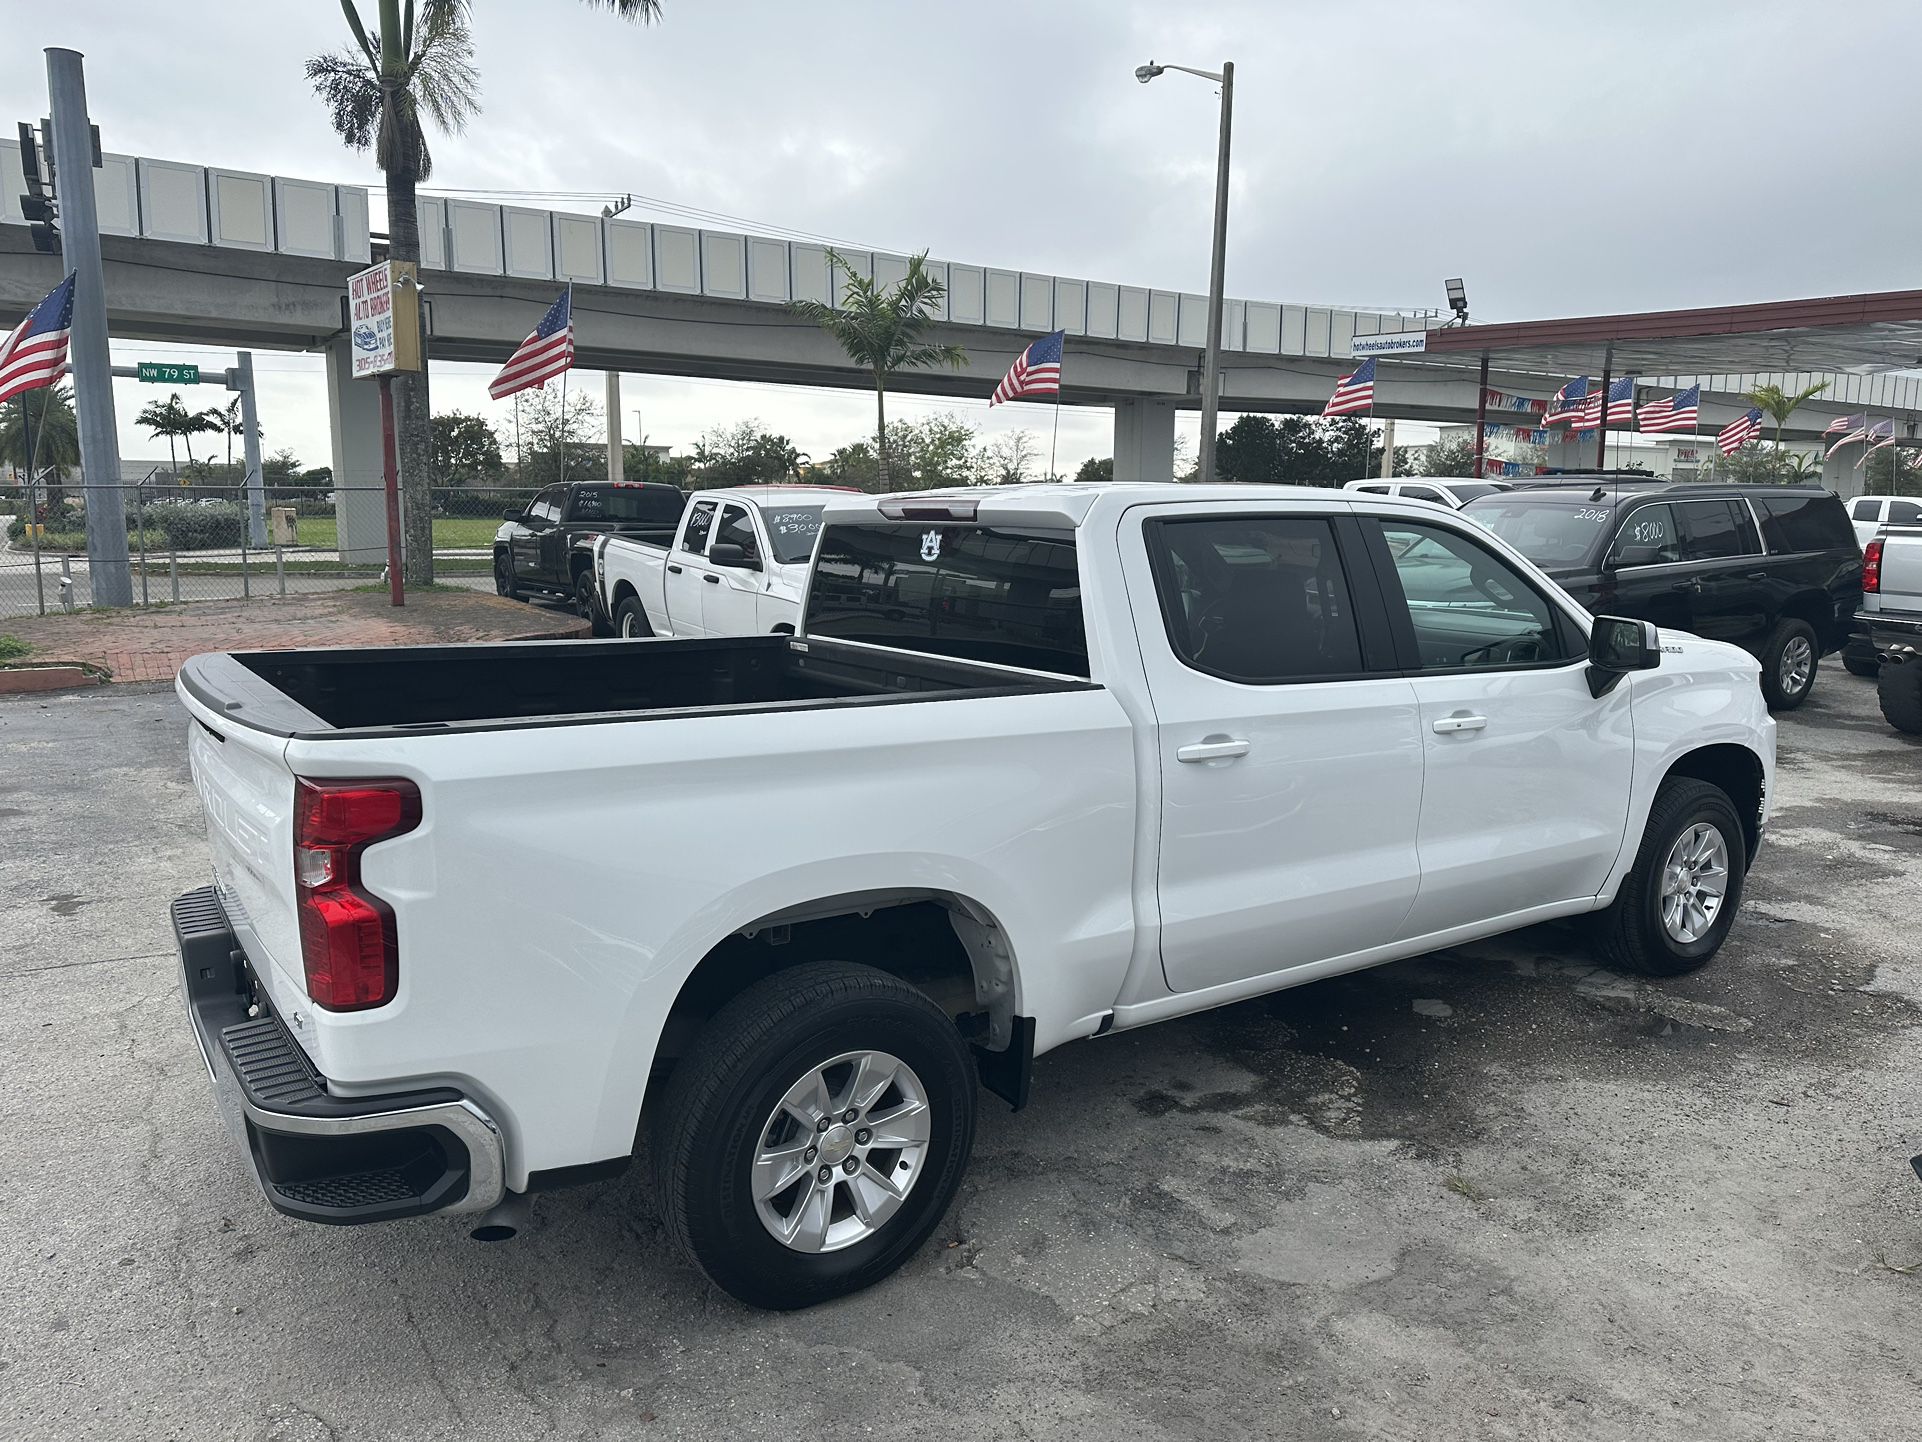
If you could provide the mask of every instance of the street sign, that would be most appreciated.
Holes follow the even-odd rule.
[[[141,382],[168,385],[196,385],[202,382],[199,364],[140,362],[136,364],[137,380]]]
[[[349,277],[349,320],[353,378],[363,378],[421,369],[420,357],[418,285],[413,264],[389,261],[368,268]]]

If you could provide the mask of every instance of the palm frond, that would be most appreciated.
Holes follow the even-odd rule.
[[[661,19],[661,9],[659,0],[583,0],[591,8],[610,11],[622,18],[645,24]]]
[[[365,151],[372,145],[382,109],[380,87],[368,65],[351,51],[315,56],[305,63],[304,73],[328,111],[334,128],[348,148]]]

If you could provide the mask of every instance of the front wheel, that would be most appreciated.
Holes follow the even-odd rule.
[[[872,967],[830,962],[805,964],[777,973],[741,993],[710,1021],[678,1064],[656,1106],[651,1146],[655,1193],[668,1229],[715,1284],[748,1304],[782,1310],[807,1306],[872,1285],[894,1272],[925,1242],[950,1203],[969,1160],[975,1121],[975,1077],[970,1053],[950,1018],[917,988]]]
[[[1882,713],[1890,725],[1905,734],[1922,735],[1922,661],[1907,661],[1900,664],[1888,664],[1882,668],[1878,682],[1878,699]]]
[[[509,556],[504,552],[496,551],[494,558],[494,578],[497,595],[510,599],[521,599],[520,593]]]
[[[1657,793],[1637,856],[1613,903],[1594,918],[1596,945],[1605,963],[1620,969],[1660,976],[1683,974],[1701,967],[1721,948],[1740,906],[1746,869],[1746,844],[1741,822],[1726,792],[1706,782],[1686,777],[1668,779]]]
[[[1761,655],[1762,687],[1768,707],[1772,710],[1793,710],[1805,700],[1813,686],[1818,665],[1819,651],[1815,630],[1807,621],[1787,617],[1774,629]]]

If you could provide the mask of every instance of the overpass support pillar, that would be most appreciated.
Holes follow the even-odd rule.
[[[1125,399],[1117,402],[1114,411],[1113,463],[1115,479],[1131,481],[1166,481],[1173,480],[1175,403],[1154,399]]]
[[[345,562],[384,563],[387,558],[386,516],[383,483],[379,389],[374,381],[352,379],[351,343],[345,335],[336,338],[326,349],[331,451],[339,559]]]

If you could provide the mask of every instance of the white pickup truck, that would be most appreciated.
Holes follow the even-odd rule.
[[[1873,664],[1849,669],[1876,673],[1880,708],[1890,724],[1906,734],[1922,734],[1922,525],[1890,522],[1864,545],[1863,598],[1855,618],[1855,630],[1845,654],[1868,656]]]
[[[855,493],[842,488],[767,485],[698,492],[689,502],[670,546],[609,534],[594,545],[594,580],[615,633],[623,638],[791,634],[796,630],[810,557],[826,503]]]
[[[1752,657],[1732,646],[1585,613],[1518,554],[1471,522],[1431,505],[1325,489],[1103,483],[827,499],[797,635],[200,655],[179,674],[194,779],[208,816],[216,881],[173,907],[189,1011],[218,1094],[272,1205],[296,1217],[343,1224],[440,1211],[480,1214],[476,1236],[511,1236],[532,1192],[618,1172],[646,1138],[655,1198],[671,1230],[716,1284],[760,1306],[801,1306],[876,1282],[923,1244],[956,1191],[971,1149],[978,1084],[1019,1106],[1048,1050],[1558,917],[1587,915],[1604,958],[1657,975],[1697,968],[1723,944],[1766,822],[1776,744]]]

